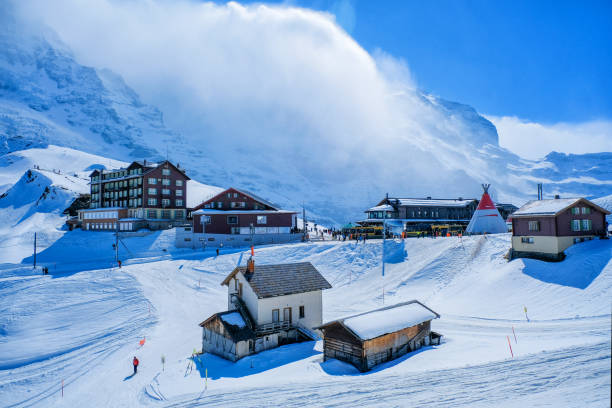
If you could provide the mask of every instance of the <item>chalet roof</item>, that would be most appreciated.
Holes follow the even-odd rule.
[[[245,195],[249,196],[255,200],[272,208],[276,210],[280,210],[279,206],[252,193],[246,190],[234,188],[233,189]]]
[[[440,315],[416,300],[412,300],[359,314],[332,321],[318,327],[320,329],[324,329],[334,324],[340,324],[357,338],[362,341],[369,340],[432,320],[440,317]]]
[[[461,198],[455,199],[419,198],[384,198],[378,205],[382,205],[386,203],[393,204],[397,203],[397,205],[402,206],[429,207],[465,207],[476,201],[476,199],[465,199]]]
[[[216,214],[229,215],[238,215],[243,214],[250,215],[265,214],[263,215],[272,214],[296,214],[296,211],[280,210],[251,210],[247,209],[239,210],[227,210],[205,209],[200,209],[193,212],[192,215],[212,215]]]
[[[392,211],[394,210],[393,206],[386,204],[381,204],[383,205],[378,205],[374,207],[368,209],[366,212],[373,211]]]
[[[302,263],[267,265],[255,265],[254,273],[247,273],[247,266],[241,266],[234,269],[225,279],[221,285],[228,285],[231,279],[239,272],[243,274],[258,298],[266,298],[327,289],[332,287],[327,281],[310,262],[302,262]]]
[[[201,327],[205,327],[210,322],[216,319],[220,321],[227,333],[231,336],[233,341],[236,342],[256,338],[255,334],[248,326],[238,311],[234,310],[230,311],[227,311],[214,314],[198,325]]]
[[[610,212],[590,201],[583,198],[568,198],[562,199],[533,200],[528,202],[512,214],[513,219],[514,218],[540,216],[556,216],[573,205],[579,202],[582,202],[593,207],[607,215],[611,213]]]

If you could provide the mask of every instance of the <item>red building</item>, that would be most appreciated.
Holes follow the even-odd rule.
[[[135,161],[125,168],[106,170],[94,170],[90,175],[90,186],[91,198],[90,209],[79,210],[79,219],[82,223],[83,229],[90,230],[134,230],[144,226],[156,229],[184,223],[187,215],[187,181],[191,179],[186,175],[184,170],[167,161],[160,163],[145,162]]]
[[[606,217],[610,212],[583,198],[562,199],[558,197],[554,199],[529,201],[512,215],[512,248],[514,257],[530,257],[557,260],[564,259],[563,251],[571,245],[600,236],[606,235]]]
[[[246,191],[233,188],[229,188],[195,207],[192,211],[193,223],[191,228],[185,229],[184,233],[177,232],[177,246],[217,246],[222,245],[238,246],[254,244],[289,242],[299,240],[299,233],[296,227],[297,223],[297,212],[283,210],[266,200]]]

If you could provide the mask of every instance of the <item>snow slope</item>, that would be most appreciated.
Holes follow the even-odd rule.
[[[201,348],[201,321],[226,307],[226,289],[219,284],[238,262],[246,260],[245,254],[227,252],[218,257],[200,251],[168,252],[165,258],[134,258],[126,261],[122,269],[104,269],[90,264],[76,272],[58,272],[43,277],[22,269],[0,269],[0,303],[12,312],[0,316],[0,397],[9,406],[76,406],[86,401],[97,406],[300,406],[304,405],[361,406],[608,406],[610,397],[611,329],[610,299],[612,280],[612,243],[603,239],[571,246],[564,262],[552,264],[531,260],[504,261],[503,257],[509,246],[509,234],[480,237],[405,240],[406,261],[386,265],[386,278],[381,278],[381,242],[322,242],[256,248],[256,263],[311,261],[334,287],[324,292],[324,321],[377,308],[386,305],[417,298],[442,316],[432,322],[434,330],[444,335],[442,345],[425,348],[363,374],[346,364],[333,360],[322,362],[321,343],[309,342],[285,346],[231,363],[212,355],[203,355],[194,367],[188,356]],[[151,246],[135,236],[126,242],[135,252]],[[131,378],[131,356],[140,358],[139,374]],[[81,315],[91,317],[92,323],[82,327]],[[60,391],[62,377],[66,381],[62,399]],[[147,341],[141,348],[137,342],[144,337]],[[515,357],[510,356],[508,338]],[[62,251],[59,246],[47,251]],[[522,307],[527,307],[528,322]],[[77,293],[81,286],[87,293]]]

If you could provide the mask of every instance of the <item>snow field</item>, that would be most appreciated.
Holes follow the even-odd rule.
[[[502,258],[510,243],[508,234],[480,237],[406,240],[407,259],[401,263],[387,265],[384,281],[380,274],[381,242],[324,242],[256,248],[256,264],[311,261],[334,287],[324,292],[324,321],[381,307],[383,285],[386,305],[417,298],[442,316],[431,327],[444,335],[442,345],[424,348],[361,375],[352,366],[333,360],[322,363],[321,341],[279,347],[232,363],[211,355],[203,355],[195,367],[188,357],[201,347],[200,321],[227,307],[226,288],[219,284],[241,258],[241,252],[215,257],[211,254],[169,254],[175,258],[162,260],[132,259],[122,270],[96,270],[46,277],[1,271],[0,290],[6,306],[17,301],[21,311],[41,310],[38,320],[25,315],[3,320],[0,344],[2,368],[8,355],[17,362],[0,371],[0,396],[11,395],[10,404],[76,406],[91,400],[98,406],[162,405],[167,406],[229,405],[234,406],[296,406],[304,404],[338,406],[406,405],[413,406],[583,406],[607,406],[610,394],[610,294],[612,246],[609,241],[591,241],[572,247],[565,263],[554,264],[558,280],[573,283],[576,270],[572,261],[598,269],[584,288],[545,281],[548,264],[518,260],[508,263]],[[76,298],[91,299],[69,307],[73,289],[99,280],[108,285],[101,293],[117,293],[117,299],[85,291]],[[59,325],[58,320],[78,320],[79,316],[93,316],[91,329],[77,324]],[[138,374],[131,379],[131,359],[135,354],[141,361]],[[63,399],[59,393],[59,375],[70,377]],[[48,290],[32,298],[27,294],[31,284]],[[82,367],[92,355],[104,356],[95,360],[95,369]],[[41,303],[67,304],[61,308],[44,308]],[[530,322],[526,322],[523,307],[527,305]],[[141,348],[137,342],[145,335],[147,343]],[[205,386],[204,368],[208,371],[207,390]],[[508,337],[515,357],[510,356]],[[45,350],[48,341],[55,351]],[[37,400],[29,397],[36,388]],[[161,356],[167,361],[162,371]]]

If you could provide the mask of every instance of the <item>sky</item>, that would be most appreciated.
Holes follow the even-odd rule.
[[[239,111],[260,101],[261,111],[253,113],[252,121],[265,114],[285,124],[297,124],[275,113],[279,109],[301,112],[307,122],[302,127],[324,127],[327,134],[357,134],[368,128],[376,132],[380,123],[394,122],[397,127],[419,125],[436,126],[436,121],[423,116],[421,104],[404,101],[405,107],[385,96],[390,88],[410,87],[471,106],[497,126],[500,145],[526,158],[537,159],[553,151],[577,154],[612,150],[612,27],[612,2],[484,1],[428,1],[288,0],[264,2],[239,1],[252,7],[245,9],[217,0],[217,7],[207,7],[208,2],[156,0],[92,0],[87,8],[77,1],[61,0],[50,5],[42,0],[23,1],[25,12],[37,16],[56,30],[83,62],[96,66],[106,66],[120,73],[148,100],[180,119],[202,117],[193,107],[205,107],[209,117],[223,118],[228,109]],[[361,118],[371,123],[358,125],[351,115],[362,111]],[[323,17],[307,10],[324,13],[339,26],[331,27]],[[213,97],[226,99],[227,105],[211,103]],[[320,111],[323,102],[335,108]],[[353,145],[342,138],[341,147]],[[192,83],[202,77],[212,81]],[[278,123],[271,122],[270,129],[278,129]],[[270,3],[276,7],[256,8]],[[345,105],[349,98],[355,106]]]
[[[612,1],[537,1],[481,0],[461,1],[449,0],[427,1],[404,0],[380,2],[360,0],[295,0],[272,2],[289,4],[329,12],[336,16],[336,21],[363,47],[371,53],[379,49],[405,61],[419,88],[447,99],[471,105],[495,123],[500,134],[500,143],[525,157],[538,158],[553,150],[571,153],[585,153],[612,149]]]

